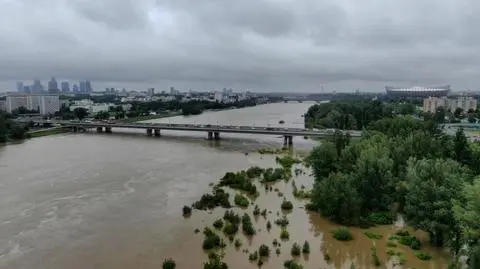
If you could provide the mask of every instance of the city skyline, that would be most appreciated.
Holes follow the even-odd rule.
[[[338,92],[349,92],[354,89],[382,92],[385,85],[400,85],[404,86],[452,84],[454,90],[479,89],[480,79],[476,73],[480,59],[480,37],[475,28],[480,19],[480,1],[466,0],[461,3],[451,2],[401,0],[383,1],[374,0],[362,1],[351,0],[335,1],[261,1],[246,0],[233,6],[229,3],[197,2],[194,9],[189,1],[112,0],[96,1],[91,0],[79,1],[53,0],[40,4],[35,1],[20,0],[16,1],[2,1],[0,5],[0,22],[10,27],[0,31],[3,56],[0,65],[0,91],[15,90],[15,82],[23,78],[48,77],[54,74],[59,78],[87,78],[95,82],[98,88],[117,87],[144,89],[153,87],[169,89],[170,84],[182,89],[195,88],[203,90],[226,86],[234,88],[248,88],[258,92],[319,92],[322,84],[327,89],[334,89]],[[43,16],[25,16],[25,14],[49,14],[49,21]]]

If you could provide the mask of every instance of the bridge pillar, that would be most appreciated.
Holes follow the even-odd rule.
[[[214,140],[220,140],[220,134],[221,133],[217,132],[212,133],[214,134]]]
[[[148,136],[152,136],[152,129],[146,129],[146,132]]]
[[[103,132],[103,127],[98,127],[97,126],[96,131],[99,133]]]
[[[284,146],[292,146],[293,144],[293,136],[284,136]]]
[[[288,145],[291,146],[293,145],[293,136],[288,136]]]
[[[105,127],[105,132],[108,133],[112,133],[112,127]]]
[[[77,132],[78,131],[78,127],[77,126],[73,126],[72,129],[73,132]]]
[[[154,135],[158,137],[159,135],[160,137],[160,129],[154,129]]]
[[[213,140],[213,132],[209,131],[208,134],[208,140]]]

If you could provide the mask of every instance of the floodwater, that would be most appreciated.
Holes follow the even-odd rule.
[[[232,134],[222,134],[222,141],[205,141],[206,134],[185,132],[162,132],[162,137],[148,137],[142,132],[114,129],[112,134],[85,133],[81,134],[67,134],[38,138],[0,148],[0,268],[31,269],[82,269],[89,268],[108,269],[161,268],[164,258],[173,258],[177,263],[177,268],[200,268],[207,257],[201,248],[203,235],[193,233],[196,228],[202,229],[223,214],[224,210],[218,208],[212,212],[196,211],[187,220],[182,217],[181,208],[199,199],[203,193],[210,191],[209,183],[216,182],[225,172],[245,169],[253,165],[268,167],[275,166],[274,157],[255,153],[260,148],[281,146],[284,139],[279,137]],[[350,268],[352,261],[357,268],[373,268],[370,250],[374,243],[363,235],[363,230],[353,229],[355,240],[347,243],[335,241],[329,232],[336,226],[316,214],[309,214],[302,208],[306,202],[292,198],[291,182],[280,182],[273,186],[294,202],[295,209],[288,213],[290,240],[281,243],[281,256],[275,255],[272,243],[273,239],[279,239],[279,230],[273,222],[278,216],[282,199],[276,191],[266,192],[259,186],[261,195],[254,202],[273,213],[266,215],[273,225],[271,232],[266,231],[266,220],[261,216],[253,221],[259,232],[251,239],[241,234],[237,235],[244,244],[239,251],[231,243],[225,250],[225,260],[231,268],[257,268],[251,263],[243,249],[253,250],[263,243],[271,246],[272,254],[262,268],[281,268],[284,261],[291,258],[289,251],[294,241],[302,244],[306,239],[310,242],[311,254],[297,260],[307,268]],[[206,113],[190,117],[176,117],[158,120],[162,122],[216,124],[266,125],[277,126],[279,120],[285,120],[285,126],[303,127],[302,115],[311,104],[307,103],[267,104],[251,108]],[[421,262],[408,248],[397,246],[407,260],[403,268],[446,268],[448,256],[438,249],[421,248],[433,256],[433,261]],[[384,233],[384,238],[375,242],[383,268],[393,268],[396,259],[386,261],[386,238],[394,231],[394,227],[376,227],[371,230]],[[310,149],[316,143],[302,138],[294,138],[294,147],[301,151]],[[296,185],[311,188],[312,180],[307,174],[295,178]],[[327,263],[324,259],[324,252],[332,258]],[[251,205],[246,211],[251,214],[254,209]]]

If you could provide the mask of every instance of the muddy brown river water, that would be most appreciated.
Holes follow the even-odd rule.
[[[282,137],[224,134],[221,141],[205,141],[206,134],[185,132],[163,132],[161,137],[148,137],[140,132],[113,129],[114,134],[65,134],[28,140],[21,143],[0,147],[0,268],[31,269],[84,269],[89,268],[108,269],[161,268],[164,258],[173,258],[177,263],[177,268],[201,268],[207,257],[202,248],[203,235],[193,233],[196,228],[203,229],[225,213],[221,208],[212,212],[196,211],[187,220],[182,217],[181,208],[199,199],[203,193],[210,191],[209,183],[218,181],[225,172],[236,171],[255,165],[266,167],[275,166],[274,156],[256,154],[258,148],[282,146]],[[291,183],[279,182],[274,186],[294,203],[295,209],[288,213],[290,240],[281,244],[281,253],[278,257],[274,252],[262,268],[282,268],[284,260],[291,259],[290,248],[295,241],[302,245],[306,239],[310,242],[311,254],[297,259],[306,268],[350,268],[352,261],[357,268],[374,268],[371,259],[371,247],[375,244],[382,264],[381,268],[405,268],[442,269],[447,267],[448,256],[444,251],[423,246],[422,250],[433,255],[432,261],[420,261],[409,248],[399,246],[395,249],[404,253],[406,263],[400,267],[396,258],[388,259],[386,253],[387,236],[395,231],[395,226],[374,227],[370,230],[384,234],[384,239],[372,241],[363,235],[364,230],[352,229],[355,240],[345,243],[334,240],[330,232],[336,226],[316,214],[306,212],[303,208],[305,201],[293,199]],[[249,108],[207,113],[192,117],[175,117],[156,121],[181,123],[263,125],[278,126],[278,121],[285,120],[285,126],[303,127],[303,115],[311,103],[282,103],[265,105]],[[233,269],[256,268],[241,249],[255,250],[262,243],[272,246],[272,240],[279,237],[280,230],[275,224],[270,232],[266,231],[266,220],[261,216],[252,220],[258,234],[250,239],[241,234],[236,236],[244,243],[239,251],[231,243],[226,247],[224,261]],[[266,192],[259,186],[261,195],[255,201],[261,208],[272,211],[266,218],[274,223],[282,201],[277,192]],[[295,137],[294,148],[302,153],[310,149],[317,143]],[[308,174],[294,178],[297,186],[305,185],[308,190],[313,183]],[[328,262],[324,260],[324,252],[332,258]],[[254,209],[251,205],[246,211],[251,214]]]

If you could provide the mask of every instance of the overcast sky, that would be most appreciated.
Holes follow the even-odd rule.
[[[15,90],[15,81],[24,80],[30,84],[33,78],[41,78],[44,85],[51,76],[67,80],[91,79],[95,90],[101,90],[107,86],[143,89],[154,86],[158,91],[174,86],[179,89],[246,88],[259,92],[278,91],[319,92],[322,84],[325,90],[352,91],[357,88],[364,91],[382,91],[385,85],[404,86],[422,85],[427,86],[450,84],[454,90],[480,89],[480,0],[203,0],[0,0],[0,90]]]

